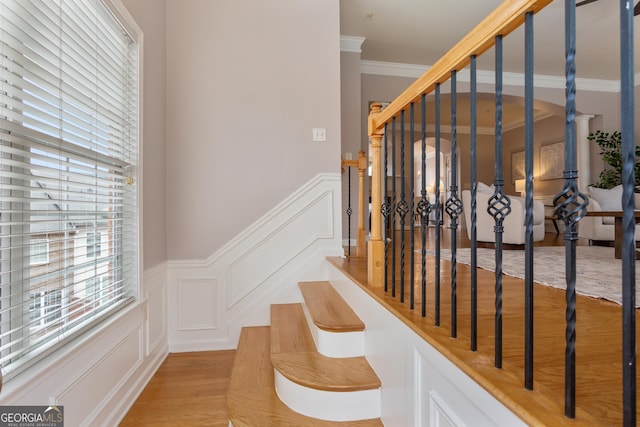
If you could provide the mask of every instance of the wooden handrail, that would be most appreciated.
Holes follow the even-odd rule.
[[[479,56],[494,45],[496,35],[505,36],[523,24],[526,12],[532,12],[536,13],[553,1],[551,0],[507,0],[502,3],[431,67],[378,115],[369,121],[369,137],[383,130],[384,124],[388,122],[402,110],[406,110],[411,102],[416,102],[424,94],[428,94],[434,91],[436,84],[446,82],[449,78],[452,71],[459,71],[468,65],[472,55]]]

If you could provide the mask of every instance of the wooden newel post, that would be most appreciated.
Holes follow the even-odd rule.
[[[382,287],[384,284],[384,243],[382,239],[382,225],[381,216],[382,188],[381,184],[382,180],[381,163],[381,143],[384,134],[384,130],[375,129],[374,120],[381,111],[382,104],[373,102],[368,119],[368,132],[371,139],[371,154],[372,166],[371,189],[371,233],[368,245],[368,282],[370,286],[377,286]]]
[[[367,168],[367,159],[364,151],[360,149],[358,156],[358,171],[359,187],[358,210],[358,222],[357,239],[356,256],[361,257],[366,256],[366,240],[365,219],[365,176]]]

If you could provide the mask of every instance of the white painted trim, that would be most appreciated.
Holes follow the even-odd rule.
[[[384,76],[403,77],[416,79],[424,74],[431,67],[425,65],[383,62],[377,61],[361,60],[361,74],[380,75]],[[593,79],[581,78],[576,78],[576,86],[578,90],[601,92],[616,93],[620,91],[620,83],[616,80]],[[534,77],[534,86],[540,88],[564,89],[565,85],[565,77],[535,74]],[[524,86],[524,74],[518,73],[505,72],[503,75],[503,84],[509,86]],[[493,71],[483,70],[477,70],[477,82],[483,84],[495,84],[495,76]],[[470,73],[468,69],[462,69],[457,74],[457,79],[461,82],[470,82]],[[637,74],[635,82],[636,85],[640,84],[639,78]]]
[[[235,348],[243,325],[269,325],[269,304],[278,303],[301,302],[303,298],[296,284],[300,281],[322,280],[326,275],[325,256],[344,256],[341,241],[341,192],[341,175],[335,173],[316,176],[205,260],[168,261],[167,297],[168,305],[168,339],[171,352],[214,350]],[[196,286],[183,286],[190,283],[216,288],[205,301],[197,299],[197,293],[206,291]],[[181,314],[192,302],[198,304],[200,314]],[[198,322],[205,327],[194,327]]]
[[[342,35],[340,37],[340,50],[343,52],[357,53],[361,53],[361,47],[365,40],[365,37],[350,36]]]
[[[318,390],[305,387],[293,382],[274,369],[274,376],[276,392],[282,402],[295,412],[314,418],[331,421],[352,421],[376,418],[380,417],[380,389],[345,392],[337,392]]]

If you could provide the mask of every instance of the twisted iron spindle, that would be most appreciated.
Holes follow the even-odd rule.
[[[471,227],[470,234],[471,238],[470,259],[471,263],[470,290],[470,312],[471,316],[470,323],[470,351],[477,351],[477,61],[476,55],[472,55],[470,59],[470,80],[471,85],[470,102],[470,154],[471,206],[470,219]]]
[[[400,302],[404,303],[405,297],[405,231],[406,216],[409,211],[409,206],[406,200],[405,181],[405,142],[404,109],[400,113],[400,159],[401,179],[400,200],[397,204],[396,211],[400,217],[400,277]]]
[[[637,208],[634,204],[634,170],[635,156],[634,137],[635,133],[634,120],[634,8],[630,0],[620,0],[620,8],[621,96],[621,113],[622,152],[623,164],[622,177],[623,191],[622,200],[623,216],[622,220],[623,236],[621,260],[622,264],[623,330],[623,425],[628,426],[636,426],[636,320],[636,268],[634,231],[636,227],[633,210]]]
[[[410,105],[410,139],[411,143],[410,150],[410,170],[409,175],[411,178],[410,183],[410,203],[409,212],[411,212],[410,223],[410,277],[409,281],[410,285],[410,309],[414,310],[415,306],[415,235],[413,231],[415,206],[415,152],[414,148],[415,134],[415,126],[414,122],[415,118],[415,106],[413,102]]]
[[[351,253],[351,237],[350,239],[351,233],[351,217],[352,213],[351,202],[351,168],[352,167],[348,166],[348,206],[346,210],[346,213],[348,217],[348,229],[347,252],[347,256],[350,257]]]
[[[391,195],[391,222],[390,220],[391,228],[391,243],[392,247],[391,270],[391,294],[394,298],[396,295],[396,248],[396,208],[397,201],[396,184],[396,123],[397,118],[393,116],[392,123],[391,154],[392,159],[391,168],[392,172]]]
[[[524,378],[525,389],[533,390],[533,373],[534,337],[533,330],[534,326],[533,309],[534,305],[533,268],[533,147],[534,143],[533,132],[534,121],[533,112],[534,95],[533,90],[534,77],[533,70],[534,59],[533,40],[533,13],[528,11],[525,15],[525,174],[526,178],[525,219],[525,319],[524,333],[525,339],[524,357],[525,361]]]
[[[554,197],[555,214],[565,223],[565,257],[566,285],[565,378],[565,415],[569,418],[575,418],[575,368],[576,356],[575,352],[576,334],[576,266],[577,223],[586,213],[588,200],[579,190],[577,184],[577,163],[575,119],[576,113],[575,97],[576,91],[575,77],[576,73],[575,66],[576,39],[575,30],[575,2],[571,0],[565,0],[565,53],[566,57],[565,72],[566,76],[565,93],[566,100],[565,111],[565,157],[564,186],[562,191]]]
[[[436,234],[435,263],[435,283],[434,322],[436,326],[440,326],[440,308],[441,278],[440,280],[441,267],[440,263],[441,259],[441,238],[442,216],[440,184],[441,169],[440,165],[441,147],[441,128],[440,124],[441,116],[441,84],[437,83],[435,89],[435,125],[436,173]]]
[[[456,117],[457,113],[456,96],[456,71],[451,71],[451,172],[450,196],[447,200],[446,207],[446,211],[450,218],[451,240],[451,252],[452,256],[451,261],[451,337],[457,338],[457,264],[456,260],[457,252],[457,233],[458,219],[462,212],[462,203],[457,194],[457,128]]]
[[[384,199],[381,205],[381,213],[384,219],[384,291],[388,293],[388,276],[389,240],[387,234],[389,227],[389,219],[391,211],[391,208],[388,197],[388,182],[386,178],[388,171],[388,125],[385,123],[384,144]]]
[[[427,198],[426,189],[426,94],[423,94],[421,98],[421,184],[421,199],[417,207],[417,212],[420,217],[421,231],[421,286],[422,308],[422,318],[426,317],[426,233],[428,218],[432,210],[432,206]]]
[[[511,212],[511,201],[504,193],[503,186],[504,182],[502,168],[502,80],[502,36],[497,36],[495,42],[495,77],[496,81],[495,88],[496,95],[495,108],[495,167],[494,194],[489,198],[487,211],[494,218],[495,224],[494,228],[495,234],[495,317],[494,321],[495,335],[495,349],[494,364],[496,368],[502,368],[502,260],[504,220]]]

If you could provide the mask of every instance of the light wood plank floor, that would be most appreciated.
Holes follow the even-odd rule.
[[[169,354],[163,363],[122,421],[121,426],[213,426],[228,427],[228,421],[225,400],[236,350],[182,353]]]

